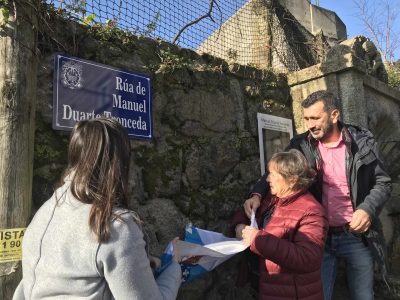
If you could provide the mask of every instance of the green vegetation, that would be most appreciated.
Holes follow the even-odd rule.
[[[61,0],[60,2],[59,11],[63,11],[67,16],[71,17],[76,18],[82,21],[85,19],[86,9],[86,0],[73,0],[69,1],[72,3],[68,3],[67,4],[65,0]]]
[[[238,54],[237,50],[235,50],[231,48],[230,47],[227,53],[228,59],[234,62],[237,62],[238,58]]]
[[[143,33],[142,35],[147,37],[151,35],[154,31],[156,28],[156,26],[160,16],[160,12],[158,11],[153,19],[150,23],[146,25],[146,29]]]
[[[104,36],[109,36],[114,33],[118,34],[123,33],[135,34],[140,36],[149,37],[155,30],[160,17],[160,12],[157,12],[151,22],[145,26],[146,30],[140,31],[139,29],[133,30],[122,30],[118,28],[119,14],[112,19],[108,19],[103,23],[96,21],[97,15],[92,13],[87,15],[86,4],[86,0],[75,0],[68,1],[61,0],[59,6],[55,8],[54,4],[44,6],[48,9],[55,11],[58,15],[63,17],[67,19],[73,19],[78,21],[82,25],[93,27],[99,31],[103,31]],[[0,0],[0,4],[2,1]]]
[[[161,62],[159,67],[158,72],[165,73],[172,73],[175,69],[190,68],[192,64],[190,61],[185,58],[180,56],[177,54],[172,52],[170,48],[168,47],[169,48],[158,50],[160,51],[156,54],[160,59]]]
[[[386,68],[387,68],[388,78],[388,82],[389,86],[396,88],[400,88],[400,61],[397,61],[396,63],[388,65]]]
[[[0,28],[6,25],[8,22],[10,14],[10,11],[8,5],[9,5],[9,1],[7,0],[0,0]]]

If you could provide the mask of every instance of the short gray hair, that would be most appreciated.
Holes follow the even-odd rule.
[[[274,154],[271,158],[268,164],[269,166],[272,162],[276,167],[276,171],[286,179],[295,178],[295,183],[293,187],[294,190],[302,189],[303,190],[307,190],[312,184],[315,181],[316,171],[312,169],[304,156],[300,151],[295,149],[292,149],[286,152],[279,152]]]

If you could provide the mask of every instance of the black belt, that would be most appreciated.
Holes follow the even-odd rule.
[[[333,234],[340,234],[344,232],[349,232],[349,225],[347,222],[346,224],[339,226],[330,226],[328,230],[328,235]]]

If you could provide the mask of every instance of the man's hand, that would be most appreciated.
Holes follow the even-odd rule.
[[[249,226],[245,226],[245,227],[242,231],[242,235],[244,244],[248,246],[252,244],[256,236],[259,231],[259,230]]]
[[[243,206],[246,214],[249,217],[247,218],[251,218],[252,211],[254,211],[255,212],[258,208],[260,206],[261,200],[259,195],[254,194],[252,197],[246,200]]]
[[[357,209],[353,214],[352,219],[349,225],[350,231],[353,232],[358,233],[362,233],[366,232],[369,228],[371,224],[371,220],[369,214],[365,211],[361,209]]]

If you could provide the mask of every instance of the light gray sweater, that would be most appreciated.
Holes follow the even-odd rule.
[[[175,299],[181,282],[181,270],[179,264],[173,263],[155,280],[152,273],[146,251],[142,232],[128,210],[118,210],[118,214],[123,218],[124,222],[116,220],[111,224],[111,234],[108,242],[99,244],[89,227],[88,222],[91,205],[83,203],[74,198],[69,188],[70,182],[67,182],[41,207],[26,230],[22,245],[23,257],[22,261],[23,271],[23,278],[16,290],[13,299],[120,299],[124,300],[143,299],[149,300],[158,299]]]

